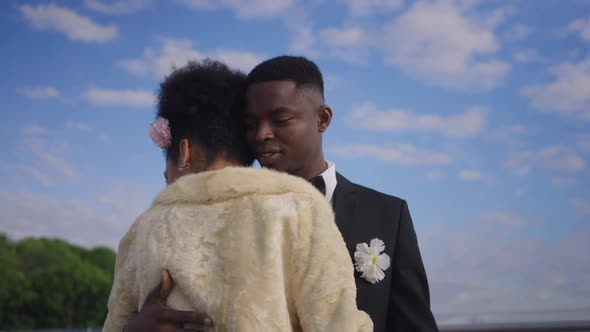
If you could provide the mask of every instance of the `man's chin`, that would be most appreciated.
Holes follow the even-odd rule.
[[[264,163],[259,160],[258,161],[262,167],[271,169],[276,171],[283,172],[287,172],[288,174],[288,169],[281,163],[277,161],[275,162],[270,162]]]
[[[274,169],[279,169],[281,164],[282,158],[283,160],[281,153],[277,152],[278,153],[265,154],[261,154],[256,156],[257,160],[262,167]]]

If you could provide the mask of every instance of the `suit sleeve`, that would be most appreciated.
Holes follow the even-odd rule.
[[[130,248],[135,237],[135,223],[120,242],[118,252],[116,259],[113,284],[108,301],[108,313],[102,329],[103,332],[121,332],[127,323],[138,311],[138,287],[135,281],[135,276],[128,266]]]
[[[402,200],[396,244],[395,253],[392,259],[392,283],[387,324],[387,331],[421,331],[425,332],[438,331],[435,321],[430,308],[430,300],[428,283],[413,224],[406,201]]]
[[[330,207],[324,197],[318,195],[318,199],[312,205],[312,213],[304,217],[312,220],[301,220],[297,260],[295,267],[295,281],[293,286],[295,297],[295,308],[300,325],[303,331],[355,331],[373,331],[373,324],[368,314],[358,309],[356,302],[356,289],[354,277],[353,266],[343,239],[334,221],[334,217]]]

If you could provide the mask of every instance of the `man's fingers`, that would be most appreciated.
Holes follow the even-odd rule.
[[[172,323],[178,326],[193,325],[208,327],[213,326],[213,321],[207,314],[189,311],[180,311],[167,308],[163,310],[159,318],[163,322],[167,322]]]
[[[163,269],[161,272],[161,281],[159,291],[159,299],[163,305],[164,304],[165,304],[168,297],[172,289],[173,285],[173,281],[168,271],[169,270]]]
[[[207,327],[191,325],[187,325],[189,326],[185,326],[182,328],[177,328],[173,331],[178,332],[213,332],[212,327]]]
[[[173,285],[173,281],[168,271],[164,269],[161,272],[161,281],[147,296],[145,301],[143,305],[150,304],[154,304],[159,302],[164,305],[165,305],[167,299],[172,289]]]
[[[154,288],[147,296],[142,307],[147,305],[157,303],[159,300],[160,295],[161,297],[162,282],[160,282],[157,287]]]

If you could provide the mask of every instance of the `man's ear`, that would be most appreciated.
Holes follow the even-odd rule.
[[[332,119],[333,114],[331,108],[327,105],[322,105],[317,115],[318,123],[318,130],[322,133],[326,131],[330,124]]]

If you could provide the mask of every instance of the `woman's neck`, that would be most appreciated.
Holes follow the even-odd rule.
[[[239,163],[222,158],[217,158],[211,162],[206,166],[205,171],[218,170],[228,167],[236,167],[243,166],[239,164]]]

